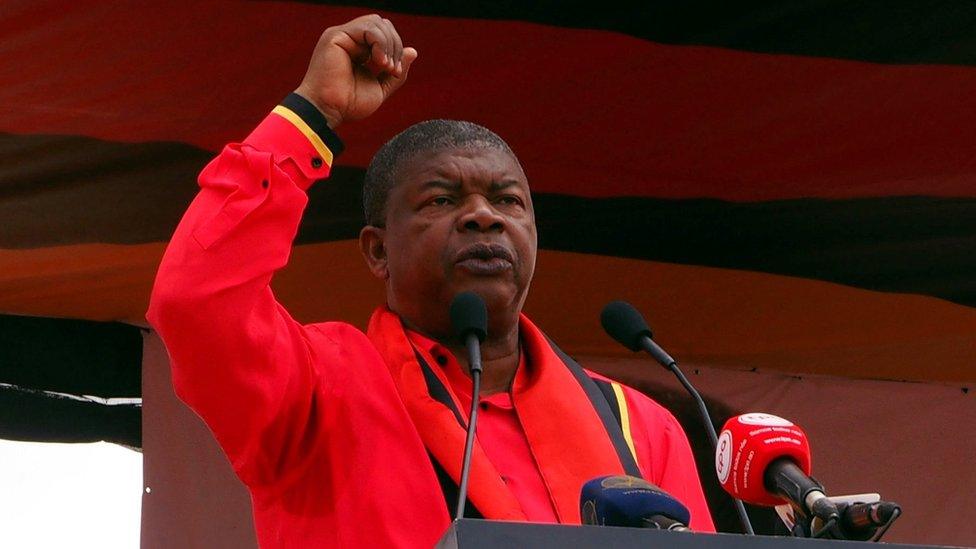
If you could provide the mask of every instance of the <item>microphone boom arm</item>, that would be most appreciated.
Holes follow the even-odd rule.
[[[466,335],[465,342],[468,355],[473,386],[472,391],[472,398],[467,431],[459,485],[456,519],[464,518],[465,505],[467,498],[468,480],[474,440],[476,433],[477,416],[480,391],[480,382],[482,370],[480,347],[480,341],[477,334],[472,332]]]
[[[718,437],[704,401],[698,392],[679,368],[677,362],[649,337],[645,336],[640,339],[640,346],[660,363],[673,373],[691,396],[697,405],[713,449],[718,446]],[[742,501],[737,498],[733,498],[733,503],[745,533],[749,535],[754,535],[754,531]]]

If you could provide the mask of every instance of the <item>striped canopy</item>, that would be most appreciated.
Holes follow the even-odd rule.
[[[534,196],[542,251],[526,311],[570,354],[594,357],[635,384],[647,373],[599,329],[599,311],[610,299],[628,299],[646,314],[660,343],[693,368],[790,376],[822,376],[828,386],[848,388],[853,380],[917,381],[959,395],[958,410],[974,410],[970,388],[976,378],[976,5],[971,2],[689,1],[598,5],[561,2],[361,2],[340,6],[312,2],[203,0],[196,2],[5,2],[0,19],[0,400],[0,436],[44,440],[106,439],[141,446],[139,407],[55,398],[52,394],[141,397],[144,315],[155,270],[168,239],[196,191],[195,174],[225,143],[240,140],[298,83],[323,28],[375,10],[392,19],[407,44],[421,52],[406,85],[371,118],[338,128],[346,146],[330,180],[315,184],[290,263],[273,281],[278,298],[301,321],[344,319],[360,326],[383,299],[383,285],[370,277],[354,241],[363,222],[359,187],[369,159],[382,143],[412,123],[431,118],[468,119],[493,129],[509,142],[526,170]]]

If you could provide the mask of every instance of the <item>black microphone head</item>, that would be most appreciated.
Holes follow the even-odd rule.
[[[601,314],[601,324],[608,335],[632,351],[637,351],[641,349],[640,341],[643,336],[653,339],[653,335],[640,312],[627,302],[623,301],[612,301],[605,306]]]
[[[487,309],[484,301],[478,294],[469,291],[457,294],[450,305],[450,317],[455,336],[463,345],[469,334],[475,334],[479,341],[483,342],[487,334]]]
[[[873,506],[876,510],[876,517],[877,521],[883,524],[887,524],[896,514],[901,515],[901,508],[896,502],[879,502]]]

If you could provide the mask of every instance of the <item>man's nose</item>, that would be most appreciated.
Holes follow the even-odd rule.
[[[485,197],[478,196],[470,198],[458,220],[459,229],[463,231],[468,231],[489,232],[493,231],[502,232],[504,225],[504,219]]]

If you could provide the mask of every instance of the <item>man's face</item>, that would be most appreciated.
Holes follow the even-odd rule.
[[[512,316],[521,311],[534,270],[537,244],[534,214],[526,176],[511,154],[493,148],[466,147],[419,153],[401,164],[397,180],[387,199],[386,226],[382,236],[386,268],[372,271],[385,279],[390,307],[417,327],[436,334],[450,329],[445,324],[449,305],[454,296],[463,291],[474,291],[485,299],[491,317],[503,311]]]

